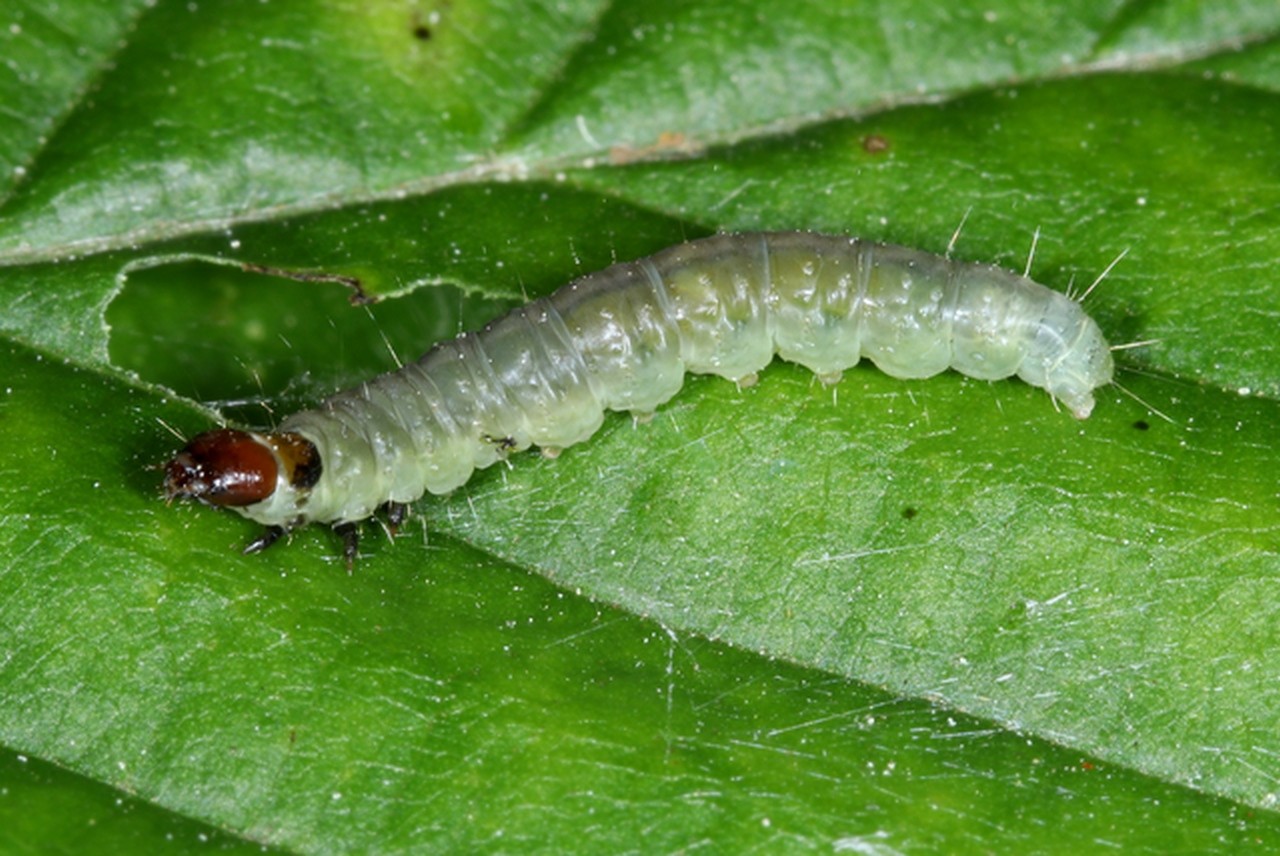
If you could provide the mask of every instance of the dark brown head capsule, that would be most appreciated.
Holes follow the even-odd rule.
[[[166,465],[164,486],[167,499],[192,498],[216,507],[247,507],[266,500],[277,490],[279,476],[295,491],[306,492],[316,484],[322,472],[322,466],[316,445],[299,434],[287,432],[261,434],[226,428],[200,433]]]
[[[244,431],[224,428],[205,432],[196,436],[166,465],[164,486],[167,499],[192,498],[216,507],[230,507],[251,505],[267,499],[276,489],[279,466],[272,449],[257,436]]]

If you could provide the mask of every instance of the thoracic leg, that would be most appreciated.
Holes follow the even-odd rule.
[[[286,531],[284,527],[276,525],[266,527],[260,535],[245,546],[243,550],[243,554],[251,554],[260,552],[275,544]]]
[[[347,522],[333,526],[334,531],[341,537],[343,544],[343,555],[348,574],[352,572],[354,561],[358,553],[359,537],[359,531],[358,524],[354,522]]]
[[[408,504],[389,501],[383,506],[386,513],[389,531],[392,536],[396,534],[399,528],[407,518],[409,513],[409,509]]]

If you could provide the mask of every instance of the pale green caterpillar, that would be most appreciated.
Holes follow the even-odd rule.
[[[894,378],[925,378],[950,368],[975,378],[993,380],[1015,375],[1047,392],[1082,420],[1094,409],[1093,390],[1112,381],[1113,361],[1108,343],[1077,301],[995,266],[960,262],[918,250],[808,232],[722,234],[689,242],[584,277],[487,325],[482,331],[436,345],[416,362],[331,397],[318,408],[294,414],[270,434],[221,429],[196,436],[166,467],[167,497],[189,497],[234,510],[269,527],[246,551],[262,550],[289,529],[311,522],[332,523],[343,535],[349,564],[358,546],[355,524],[385,505],[394,526],[403,519],[405,505],[427,492],[445,494],[512,451],[537,445],[550,452],[586,440],[600,427],[607,409],[647,416],[681,389],[685,372],[711,373],[745,384],[776,355],[807,367],[829,384],[865,356]]]

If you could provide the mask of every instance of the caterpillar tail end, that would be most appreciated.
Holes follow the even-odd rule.
[[[1095,401],[1092,395],[1088,395],[1080,398],[1064,402],[1071,413],[1077,420],[1084,420],[1090,417],[1095,405]]]

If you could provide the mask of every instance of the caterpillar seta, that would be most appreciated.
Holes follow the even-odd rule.
[[[996,266],[962,262],[915,249],[805,231],[718,235],[685,243],[583,277],[492,322],[478,332],[437,344],[416,362],[328,398],[318,408],[293,414],[271,433],[220,428],[197,435],[165,466],[166,498],[189,498],[237,512],[268,527],[244,552],[262,551],[288,531],[311,522],[330,524],[342,535],[348,569],[358,549],[358,523],[383,507],[393,527],[403,521],[407,505],[425,493],[446,494],[512,451],[538,446],[549,453],[585,440],[601,427],[607,409],[646,416],[677,393],[686,372],[714,374],[746,384],[777,355],[810,369],[829,384],[865,356],[893,378],[925,378],[951,368],[974,378],[993,380],[1015,375],[1050,394],[1079,420],[1090,416],[1095,389],[1113,381],[1113,355],[1097,324],[1069,297]]]

